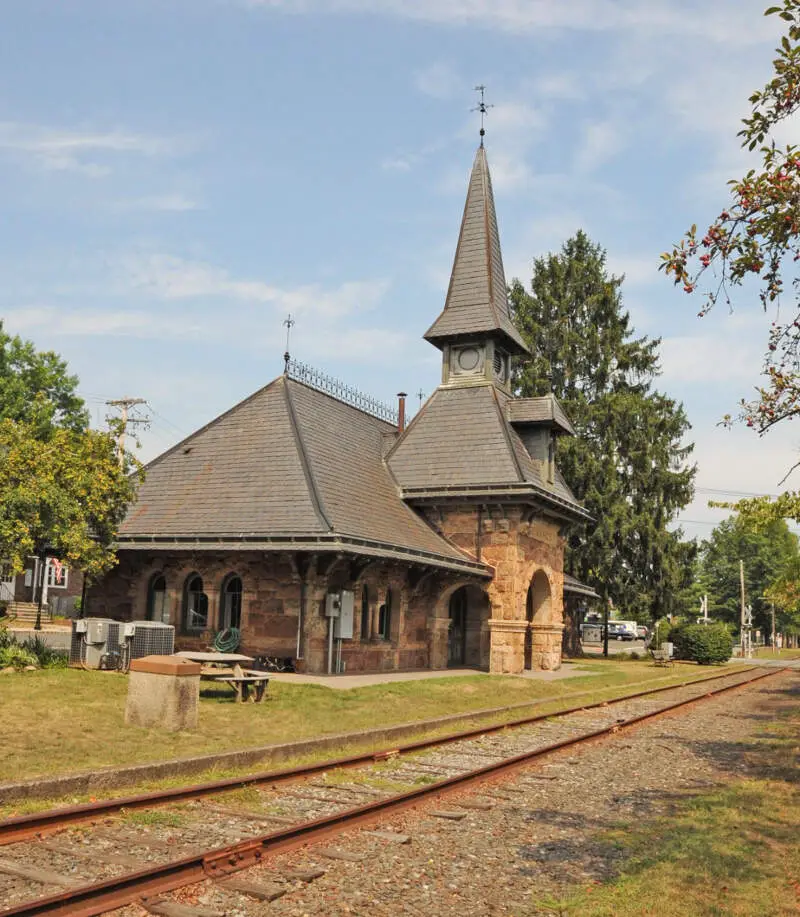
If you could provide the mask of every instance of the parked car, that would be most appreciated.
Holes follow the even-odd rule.
[[[615,639],[621,641],[632,641],[637,638],[636,629],[636,623],[627,621],[609,621],[609,639]]]
[[[646,640],[648,636],[648,628],[643,625],[637,625],[637,635],[639,639]]]

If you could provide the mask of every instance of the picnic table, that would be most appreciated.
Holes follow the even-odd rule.
[[[253,663],[255,658],[243,654],[194,651],[181,651],[176,655],[201,663],[201,680],[207,680],[228,685],[235,693],[237,702],[253,701],[257,703],[263,701],[269,681],[269,675],[255,670],[244,668],[242,664]]]

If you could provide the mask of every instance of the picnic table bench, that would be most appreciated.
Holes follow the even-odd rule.
[[[672,644],[662,643],[658,649],[651,650],[651,654],[656,666],[672,667],[674,663],[672,656]]]
[[[226,684],[234,690],[237,702],[244,702],[252,699],[256,703],[263,701],[265,696],[270,676],[264,673],[251,670],[243,670],[237,664],[232,671],[221,671],[213,668],[208,671],[206,677],[214,681]],[[203,678],[203,672],[201,668],[201,678]]]
[[[235,692],[237,702],[244,702],[250,700],[257,703],[264,700],[270,676],[262,672],[243,668],[242,663],[252,663],[254,659],[243,654],[207,652],[183,651],[176,654],[201,663],[201,679],[226,684]]]

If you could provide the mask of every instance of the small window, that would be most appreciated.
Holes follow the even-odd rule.
[[[369,589],[366,583],[362,586],[361,609],[360,639],[364,641],[368,640],[370,635],[370,617],[369,594]]]
[[[493,366],[496,377],[501,381],[505,381],[506,377],[506,356],[501,350],[495,350],[493,360]]]
[[[548,444],[548,457],[547,470],[548,482],[552,484],[555,480],[555,438],[551,433]]]
[[[234,628],[239,629],[241,625],[242,597],[243,588],[241,578],[237,575],[232,575],[226,578],[222,591],[221,614],[220,625],[222,629]]]
[[[148,591],[147,612],[147,620],[169,623],[169,611],[167,603],[167,586],[165,577],[161,574],[156,574],[152,577]]]
[[[208,625],[208,598],[203,589],[203,580],[198,574],[192,574],[187,580],[184,595],[184,630],[189,631],[197,631],[205,629]]]
[[[381,605],[379,610],[378,635],[382,640],[390,640],[391,636],[392,594],[392,590],[388,589],[386,595],[385,602]]]
[[[46,569],[46,578],[48,588],[66,588],[68,584],[68,568],[53,558],[48,558]]]

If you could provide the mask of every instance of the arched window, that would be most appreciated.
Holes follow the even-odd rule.
[[[183,619],[185,631],[197,631],[205,629],[208,625],[208,598],[203,589],[203,580],[196,572],[187,578],[184,590],[184,610]]]
[[[369,593],[369,587],[365,582],[362,586],[361,605],[360,632],[360,639],[364,641],[368,640],[370,635],[370,616]]]
[[[391,625],[392,603],[393,598],[391,589],[387,589],[385,601],[380,607],[379,611],[378,632],[379,639],[390,640],[391,634]]]
[[[221,610],[220,625],[221,629],[235,628],[239,629],[241,625],[242,597],[243,588],[241,579],[238,575],[232,574],[226,578],[223,585],[221,599]]]
[[[147,620],[165,623],[169,623],[169,609],[167,603],[167,589],[166,580],[163,574],[157,573],[152,576],[148,589],[147,604]]]

